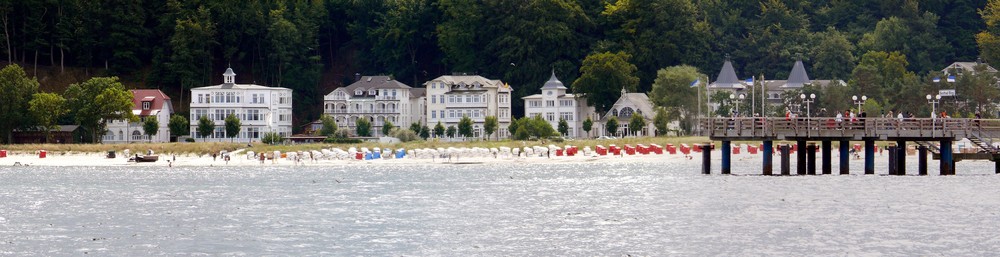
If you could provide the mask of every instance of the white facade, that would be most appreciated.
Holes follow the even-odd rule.
[[[655,136],[655,126],[653,123],[653,119],[655,112],[652,104],[648,97],[645,93],[627,93],[625,89],[622,89],[620,97],[611,108],[609,112],[605,113],[599,122],[595,122],[593,129],[597,135],[622,137],[631,136]],[[640,131],[632,131],[629,127],[629,123],[633,115],[641,115],[645,121],[645,127]],[[617,131],[606,131],[605,126],[611,117],[615,117],[618,124]]]
[[[168,126],[170,117],[173,113],[170,98],[161,91],[156,89],[137,89],[129,91],[133,94],[133,102],[134,106],[132,110],[133,115],[139,116],[139,122],[127,122],[124,120],[112,120],[107,123],[107,130],[102,138],[102,142],[107,143],[161,142],[170,142],[170,131]],[[144,120],[153,118],[157,120],[159,127],[155,135],[147,135],[143,128]]]
[[[511,96],[512,88],[508,85],[499,80],[492,80],[476,75],[454,75],[450,76],[441,76],[425,83],[426,91],[426,105],[425,124],[432,129],[439,122],[446,127],[452,126],[456,127],[463,116],[468,116],[473,122],[473,136],[479,138],[485,138],[489,136],[493,138],[504,138],[508,136],[509,132],[507,128],[511,121]],[[484,126],[486,116],[497,116],[498,128],[494,135],[485,135]]]
[[[292,90],[287,88],[271,87],[249,84],[235,84],[235,74],[232,69],[228,69],[224,75],[224,83],[219,85],[195,88],[191,89],[190,118],[190,130],[192,138],[201,141],[227,142],[233,140],[240,142],[257,142],[266,132],[276,132],[285,137],[292,136]],[[240,133],[234,138],[227,137],[225,130],[225,118],[230,114],[234,114],[240,119],[241,123]],[[207,115],[215,124],[215,129],[212,134],[203,137],[197,133],[199,118]]]
[[[390,122],[396,127],[408,128],[412,122],[423,122],[423,89],[414,89],[402,83],[387,76],[365,76],[348,86],[336,89],[324,97],[324,113],[333,117],[340,129],[345,129],[356,135],[356,121],[360,118],[368,119],[372,126],[371,130],[372,136],[382,136],[382,127],[386,122]]]
[[[566,94],[567,89],[561,81],[560,82],[553,72],[552,76],[541,89],[542,93],[523,97],[526,117],[533,117],[539,115],[544,119],[552,126],[554,130],[558,131],[558,124],[560,119],[566,120],[568,127],[567,135],[563,136],[574,138],[585,138],[589,136],[582,128],[583,121],[592,116],[595,108],[588,106],[585,98],[572,94]],[[592,120],[596,120],[595,116]]]

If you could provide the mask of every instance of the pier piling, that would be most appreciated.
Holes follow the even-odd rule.
[[[781,154],[781,175],[784,176],[789,176],[790,174],[790,150],[790,146],[787,144],[782,144],[780,145],[779,146],[779,150]]]
[[[722,141],[722,146],[721,153],[722,157],[721,162],[721,174],[731,174],[731,156],[732,152],[731,145],[731,141]]]
[[[927,150],[928,150],[926,146],[922,145],[918,146],[918,171],[919,175],[924,176],[928,175],[927,172]]]
[[[807,156],[806,141],[804,140],[797,140],[797,175],[806,175],[806,169],[807,159],[806,161]]]
[[[874,167],[874,159],[875,143],[873,139],[865,139],[864,144],[865,157],[864,163],[865,161],[865,171],[864,171],[866,175],[875,174]]]
[[[832,147],[831,145],[831,141],[825,139],[822,143],[822,174],[828,175],[832,174],[831,159],[832,161],[831,151]]]
[[[808,143],[807,148],[806,146],[807,158],[807,174],[810,175],[816,175],[816,153],[817,147],[815,143]]]
[[[953,150],[951,145],[953,141],[949,140],[941,140],[940,143],[940,175],[953,175],[954,169],[953,171],[954,165],[952,153]]]
[[[906,141],[902,140],[897,141],[896,175],[906,175],[906,170],[905,163],[907,152]]]
[[[850,151],[849,153],[850,145],[850,141],[846,140],[840,140],[840,162],[839,167],[841,175],[849,175],[849,167]]]
[[[711,143],[705,143],[707,144],[700,145],[696,145],[696,147],[701,147],[702,151],[703,158],[702,159],[703,165],[702,174],[709,175],[711,174]]]
[[[898,155],[896,154],[897,150],[897,146],[889,146],[887,147],[888,159],[888,163],[887,167],[889,176],[890,175],[896,175],[897,173],[897,162],[896,160]]]
[[[763,141],[762,148],[763,161],[762,168],[763,170],[762,175],[772,175],[772,168],[773,146],[773,141]]]

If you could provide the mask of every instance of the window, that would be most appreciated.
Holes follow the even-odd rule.
[[[529,106],[532,107],[541,107],[541,101],[535,100],[531,101],[529,101]]]
[[[358,96],[362,95],[363,94],[363,90],[362,89],[359,89],[355,90],[355,95]]]
[[[551,122],[555,120],[554,118],[554,116],[555,118],[554,113],[550,112],[547,112],[546,115],[546,120]]]
[[[448,97],[448,101],[449,103],[453,103],[455,102],[454,97],[453,95],[449,95]]]
[[[145,110],[149,110],[151,105],[151,102],[147,101],[143,101],[142,104],[142,109]]]
[[[468,103],[472,103],[473,101],[473,96],[471,95],[466,95],[466,102]]]
[[[560,100],[560,106],[573,106],[573,101],[571,100]]]
[[[373,89],[369,90],[369,95],[377,95],[377,91]]]
[[[454,118],[456,117],[455,110],[448,110],[448,117],[450,118]]]
[[[435,111],[431,111],[432,117],[430,118],[435,118],[436,120],[437,116],[437,112]]]
[[[547,100],[546,103],[546,107],[554,107],[555,105],[555,101],[553,100]]]
[[[431,96],[432,103],[437,103],[437,97],[435,96]]]
[[[574,120],[574,116],[572,112],[560,112],[560,118],[565,120],[569,122]]]
[[[475,118],[479,118],[480,114],[480,110],[474,110],[473,115],[472,117]]]
[[[198,103],[203,103],[203,94],[198,94]]]
[[[260,110],[247,110],[246,115],[246,120],[251,121],[257,121],[262,120],[262,114],[261,116]]]
[[[214,134],[213,138],[225,138],[225,132],[224,127],[215,127]]]

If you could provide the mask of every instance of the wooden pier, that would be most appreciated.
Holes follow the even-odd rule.
[[[773,146],[773,141],[794,141],[798,150],[796,171],[798,175],[815,174],[815,154],[817,147],[822,153],[822,174],[832,174],[831,159],[832,143],[837,142],[840,147],[840,174],[849,174],[850,141],[864,141],[864,174],[874,174],[875,141],[896,142],[896,146],[889,149],[890,158],[889,175],[906,175],[905,156],[908,142],[916,143],[919,157],[918,169],[919,175],[926,175],[926,152],[931,152],[933,158],[940,161],[940,175],[955,175],[954,163],[961,160],[986,159],[996,162],[997,171],[1000,175],[1000,149],[992,145],[994,138],[1000,137],[1000,119],[935,119],[925,118],[909,119],[887,118],[838,118],[830,117],[798,118],[784,118],[739,117],[735,118],[701,118],[696,134],[718,141],[722,141],[722,174],[729,174],[731,170],[731,141],[762,141],[764,161],[762,175],[772,175],[772,151],[780,149],[782,159],[781,174],[788,175],[788,145]],[[968,138],[978,149],[977,153],[953,153],[952,142]],[[704,157],[703,172],[710,173],[710,158]],[[814,145],[816,141],[821,142],[821,146]]]

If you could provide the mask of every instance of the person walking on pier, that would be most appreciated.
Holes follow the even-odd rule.
[[[835,120],[839,131],[843,129],[843,123],[842,125],[843,118],[843,114],[838,111]]]

